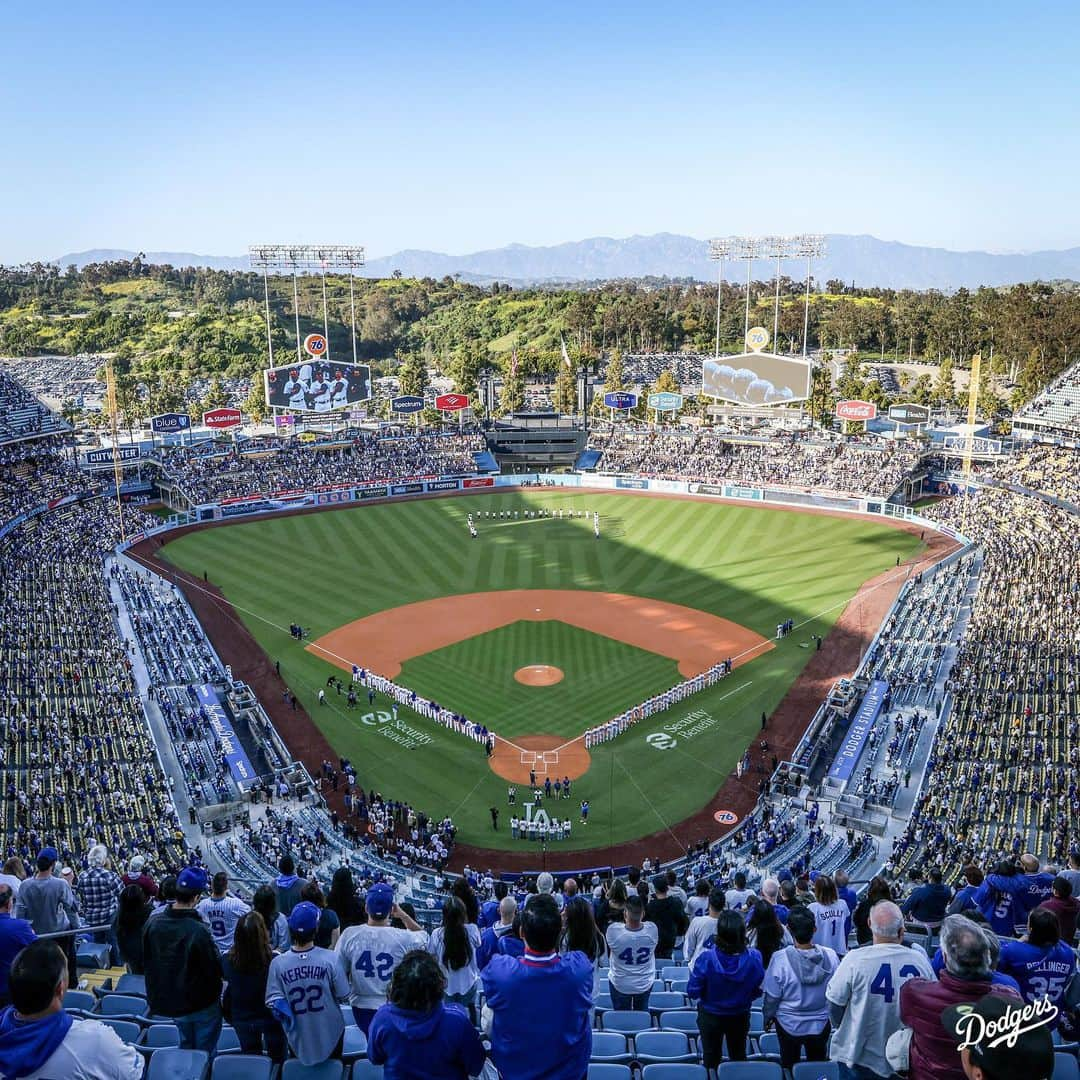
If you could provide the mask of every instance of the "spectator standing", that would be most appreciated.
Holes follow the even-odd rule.
[[[406,954],[395,970],[390,985],[388,1000],[376,1013],[369,1028],[368,1057],[372,1064],[383,1067],[383,1080],[462,1080],[480,1074],[486,1057],[483,1045],[464,1009],[445,1000],[447,986],[442,969],[433,956],[420,949]]]
[[[334,871],[326,906],[337,915],[341,931],[364,922],[366,916],[363,903],[357,895],[351,869],[345,865]]]
[[[841,958],[847,951],[847,937],[851,919],[851,914],[846,903],[839,898],[833,878],[823,874],[818,876],[814,882],[814,890],[815,900],[807,906],[818,922],[813,942],[832,948]]]
[[[11,888],[13,895],[17,896],[18,890],[26,876],[24,865],[20,857],[12,856],[5,861],[0,872],[0,884],[6,884]]]
[[[272,959],[267,977],[266,1004],[282,1021],[291,1050],[303,1065],[314,1065],[332,1058],[341,1059],[345,1024],[339,1004],[348,998],[349,986],[338,954],[315,946],[314,939],[319,924],[320,910],[309,901],[300,901],[290,912],[289,925],[292,942],[290,950]]]
[[[976,907],[973,899],[979,888],[983,884],[984,878],[982,870],[974,864],[969,864],[963,868],[962,875],[963,885],[959,887],[947,909],[947,914],[963,914],[967,911]]]
[[[698,1020],[701,1037],[703,1063],[707,1069],[717,1069],[723,1056],[723,1047],[726,1041],[728,1057],[734,1061],[746,1060],[746,1042],[749,1030],[751,1005],[761,988],[765,972],[758,949],[747,948],[745,920],[737,911],[726,910],[718,915],[714,947],[702,952],[692,967],[687,986],[687,996],[698,1003]]]
[[[266,1005],[266,994],[269,969],[274,956],[264,920],[256,911],[244,915],[236,925],[232,945],[222,962],[226,986],[222,1001],[224,1018],[232,1024],[240,1041],[240,1053],[260,1055],[265,1051],[272,1061],[279,1064],[285,1060],[286,1039],[281,1024]]]
[[[443,904],[441,925],[433,930],[427,948],[441,968],[446,984],[446,1002],[463,1006],[468,1012],[471,1022],[475,1024],[477,1017],[475,1003],[479,976],[478,955],[481,942],[479,931],[475,923],[466,922],[466,908],[459,898],[451,895]]]
[[[834,876],[834,880],[839,898],[848,906],[849,912],[853,913],[858,903],[858,896],[854,889],[850,887],[848,875],[842,871],[838,871]]]
[[[142,855],[135,855],[129,860],[127,873],[122,878],[125,885],[138,885],[143,891],[148,899],[154,899],[158,894],[158,886],[151,875],[145,870],[146,860]]]
[[[869,883],[865,894],[856,907],[852,919],[858,945],[861,947],[872,943],[873,937],[870,926],[869,918],[871,910],[881,900],[892,901],[892,891],[886,879],[880,876],[875,876]]]
[[[276,890],[271,885],[262,885],[256,891],[253,897],[253,909],[261,915],[268,929],[271,948],[278,954],[289,950],[291,941],[286,917],[279,912],[277,907]]]
[[[564,910],[564,928],[560,938],[559,951],[564,954],[579,951],[593,963],[593,984],[592,991],[594,999],[599,990],[600,963],[606,952],[606,942],[596,926],[592,905],[583,896],[575,896],[566,903]]]
[[[0,1008],[5,1008],[11,1004],[9,989],[9,974],[14,959],[25,946],[36,940],[37,937],[29,921],[12,916],[15,897],[9,884],[3,882],[0,886]]]
[[[735,873],[732,879],[733,887],[727,890],[725,897],[728,909],[741,911],[745,909],[750,898],[754,896],[753,891],[747,888],[746,875],[740,871]]]
[[[657,875],[652,882],[654,894],[646,906],[645,919],[656,926],[658,934],[658,942],[655,953],[656,957],[663,959],[671,959],[678,938],[686,933],[690,922],[684,909],[685,895],[681,898],[670,894],[668,878],[664,875]]]
[[[838,1062],[841,1080],[875,1080],[892,1076],[893,1071],[884,1053],[889,1036],[902,1027],[897,992],[908,978],[933,979],[933,970],[924,952],[903,946],[904,915],[892,901],[879,901],[870,911],[869,921],[873,944],[852,951],[844,956],[826,987],[826,996],[830,1004],[830,1020],[834,1031],[830,1051],[832,1059]]]
[[[1042,902],[1036,910],[1049,910],[1057,917],[1062,941],[1071,946],[1075,943],[1077,922],[1080,911],[1080,903],[1073,894],[1073,888],[1069,880],[1060,874],[1052,883],[1052,897]]]
[[[1077,964],[1075,952],[1061,937],[1059,920],[1053,911],[1041,906],[1029,914],[1027,935],[1020,941],[1007,940],[1002,942],[997,966],[1000,973],[1014,977],[1020,987],[1021,995],[1028,1004],[1039,998],[1047,998],[1056,1006],[1060,1006],[1067,984],[1076,971]]]
[[[941,1020],[944,1009],[960,1004],[976,1002],[989,993],[1008,997],[1019,1004],[1020,1000],[1012,990],[992,984],[988,942],[981,928],[963,916],[946,916],[941,929],[941,944],[946,966],[937,979],[920,977],[909,979],[899,989],[900,1020],[913,1031],[910,1044],[910,1080],[964,1080],[965,1076],[955,1041],[943,1027]]]
[[[656,970],[655,957],[659,936],[657,927],[653,923],[643,921],[644,906],[639,896],[630,893],[625,902],[623,924],[611,923],[605,936],[609,951],[609,988],[614,1010],[647,1010]]]
[[[79,929],[80,921],[75,896],[70,886],[53,872],[59,854],[54,847],[44,847],[39,853],[36,861],[37,873],[21,884],[15,906],[15,917],[28,920],[37,935],[53,934],[61,931]],[[73,935],[56,939],[56,943],[63,949],[68,958],[69,982],[77,982],[74,939]]]
[[[767,968],[773,954],[780,948],[792,944],[792,938],[788,930],[779,921],[774,907],[766,901],[758,899],[754,902],[746,921],[748,945],[758,950],[761,955],[763,965]]]
[[[113,1029],[98,1021],[76,1019],[63,1011],[63,999],[68,987],[66,956],[54,941],[35,941],[20,952],[11,967],[10,989],[13,1005],[0,1013],[0,1075],[27,1080],[141,1080],[145,1063],[134,1046],[124,1043]]]
[[[761,898],[775,909],[776,916],[781,925],[786,925],[789,909],[780,899],[780,882],[775,878],[767,878],[761,885]]]
[[[392,886],[379,882],[368,890],[365,904],[368,916],[368,923],[348,928],[339,939],[336,950],[340,957],[351,987],[350,1001],[357,1026],[366,1033],[376,1010],[385,1003],[393,971],[406,953],[415,948],[426,949],[429,935],[395,903]],[[403,928],[391,926],[391,917],[401,920]]]
[[[685,907],[686,913],[691,920],[701,916],[707,915],[709,907],[709,896],[711,889],[711,884],[707,878],[703,877],[696,882],[694,895],[688,898]]]
[[[176,878],[176,901],[161,914],[148,920],[144,931],[143,944],[147,997],[151,1013],[174,1017],[179,1030],[181,1048],[214,1052],[222,1027],[221,997],[222,987],[222,970],[220,954],[209,931],[196,910],[198,899],[207,887],[206,872],[200,868],[187,866]]]
[[[591,1025],[593,966],[587,956],[577,952],[558,953],[558,943],[562,925],[557,903],[551,895],[537,895],[526,906],[520,917],[526,952],[520,959],[504,956],[493,957],[482,974],[485,1001],[490,1009],[491,1057],[503,1080],[581,1080],[587,1073],[592,1044]]]
[[[274,881],[273,885],[276,891],[276,900],[278,911],[287,917],[291,912],[294,906],[301,901],[301,890],[306,882],[296,874],[294,858],[290,855],[283,855],[278,863],[279,875]]]
[[[767,969],[763,985],[765,998],[763,1012],[766,1025],[773,1020],[780,1045],[782,1068],[791,1070],[805,1049],[807,1061],[824,1061],[828,1059],[828,1040],[831,1032],[825,986],[839,965],[839,958],[833,949],[812,943],[817,921],[807,908],[797,907],[789,914],[788,928],[795,943],[774,953]]]
[[[949,888],[943,884],[943,876],[940,869],[934,868],[929,871],[928,882],[915,888],[901,907],[902,912],[913,921],[921,924],[929,930],[937,930],[945,917],[952,898]]]
[[[500,940],[512,931],[517,909],[517,900],[512,896],[508,895],[499,900],[498,911],[498,921],[483,931],[477,957],[478,968],[482,971],[492,956],[496,954]]]
[[[144,974],[143,934],[146,924],[152,913],[151,905],[143,889],[137,884],[131,884],[124,887],[120,895],[117,911],[113,921],[113,934],[117,944],[120,961],[125,964],[129,972],[136,974]]]
[[[305,883],[301,893],[302,899],[314,904],[320,910],[320,919],[315,938],[316,946],[329,949],[333,949],[340,935],[340,922],[335,912],[328,908],[322,889],[317,882],[312,880]]]
[[[228,892],[229,879],[227,873],[220,871],[215,873],[212,880],[211,895],[201,900],[196,909],[209,928],[215,944],[222,954],[227,953],[232,947],[235,928],[240,919],[250,910],[246,903]]]
[[[706,948],[711,948],[715,943],[715,935],[718,915],[726,909],[726,898],[724,890],[719,887],[714,887],[709,894],[707,913],[692,919],[685,938],[683,948],[688,966],[692,968],[696,960]]]
[[[76,890],[80,905],[80,918],[84,926],[94,926],[107,925],[109,929],[94,931],[93,942],[109,944],[110,950],[110,961],[113,966],[119,963],[119,955],[112,927],[123,885],[121,877],[108,867],[109,855],[106,846],[99,844],[91,848],[88,855],[88,868],[79,875]]]

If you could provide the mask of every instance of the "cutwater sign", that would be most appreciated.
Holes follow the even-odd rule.
[[[620,410],[629,410],[635,408],[638,402],[638,396],[635,392],[618,391],[610,392],[604,394],[604,405],[609,408]]]
[[[140,455],[139,448],[135,446],[122,446],[97,450],[87,452],[84,459],[87,464],[114,464],[114,452],[116,459],[122,462],[137,460]]]
[[[166,433],[183,431],[190,429],[190,417],[185,413],[166,413],[151,417],[151,430],[156,433]]]
[[[652,409],[658,412],[676,411],[682,408],[684,403],[684,398],[682,394],[673,392],[657,392],[649,395],[647,401],[648,408]]]
[[[425,403],[423,397],[418,395],[403,395],[391,399],[391,408],[394,413],[407,414],[419,412],[423,410]]]

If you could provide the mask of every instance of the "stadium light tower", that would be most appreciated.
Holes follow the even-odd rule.
[[[823,257],[826,250],[825,236],[818,234],[806,234],[790,238],[794,243],[793,257],[801,258],[805,257],[807,261],[807,267],[804,312],[803,356],[807,357],[808,345],[809,304],[812,263],[813,259]]]
[[[326,288],[326,270],[332,268],[347,269],[350,277],[350,301],[354,364],[357,357],[357,346],[354,279],[356,270],[365,265],[365,248],[358,245],[301,245],[264,244],[249,246],[249,261],[252,268],[262,270],[264,278],[264,293],[270,367],[273,363],[268,277],[269,270],[290,271],[293,281],[295,326],[298,363],[302,361],[299,316],[298,289],[298,271],[308,269],[321,271],[324,321],[324,336],[328,337],[328,314]]]
[[[711,260],[719,263],[718,278],[716,328],[715,354],[718,361],[720,352],[721,306],[721,297],[724,262],[733,256],[733,249],[732,238],[713,239],[709,243],[709,256]]]

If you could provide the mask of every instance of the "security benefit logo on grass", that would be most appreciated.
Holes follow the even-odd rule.
[[[645,736],[645,741],[654,749],[664,751],[675,748],[680,740],[689,740],[716,726],[717,719],[703,710],[693,710],[681,718],[668,723],[661,730],[653,732]]]
[[[430,736],[401,719],[394,719],[389,711],[380,710],[373,712],[369,712],[362,715],[359,722],[365,726],[377,728],[377,734],[409,749],[416,749],[433,741]]]

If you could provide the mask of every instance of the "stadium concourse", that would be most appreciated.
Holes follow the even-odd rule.
[[[0,433],[0,703],[5,861],[0,887],[0,994],[23,1014],[56,1015],[56,1041],[29,1047],[0,1028],[0,1073],[37,1077],[56,1047],[82,1045],[85,1075],[185,1075],[244,1076],[265,1077],[288,1054],[303,1067],[340,1059],[354,1076],[460,1076],[544,1077],[629,1077],[629,1067],[687,1066],[643,1075],[690,1078],[751,1056],[743,1078],[773,1080],[805,1052],[811,1076],[888,1076],[905,1061],[915,1079],[964,1076],[956,1035],[940,1025],[944,1006],[982,1000],[980,1014],[1047,1019],[994,1058],[992,1076],[1049,1075],[1052,1028],[1063,1070],[1075,1070],[1076,887],[1080,886],[1080,793],[1077,788],[1080,542],[1073,500],[1076,453],[1034,449],[982,474],[974,495],[940,502],[925,513],[972,541],[906,583],[855,676],[832,687],[787,762],[774,761],[768,725],[735,779],[757,788],[757,804],[736,831],[673,862],[504,879],[485,868],[447,876],[454,822],[363,788],[363,763],[340,760],[327,746],[311,771],[295,758],[254,696],[221,662],[181,594],[116,551],[121,533],[116,503],[72,462],[62,423],[5,377],[0,399],[38,418]],[[599,443],[602,469],[888,496],[921,461],[912,450],[766,439],[750,448],[712,437],[615,432]],[[251,468],[232,455],[197,460],[188,451],[160,461],[161,475],[195,496],[286,488],[344,470],[348,477],[466,466],[479,443],[468,435],[410,437],[392,450],[362,440],[338,458],[283,447]],[[125,506],[127,530],[148,529],[149,516]],[[56,932],[63,955],[29,939]],[[344,1008],[305,1009],[329,995]],[[51,1014],[41,989],[61,991]],[[844,752],[858,726],[859,752]]]

